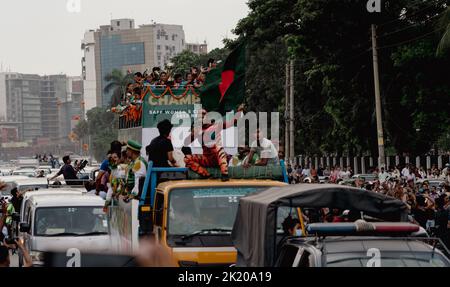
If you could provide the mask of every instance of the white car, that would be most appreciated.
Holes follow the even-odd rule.
[[[66,252],[71,249],[75,249],[82,253],[84,252],[97,253],[106,253],[111,251],[111,243],[109,231],[109,223],[107,215],[103,210],[104,202],[100,197],[84,194],[60,194],[62,195],[48,194],[50,195],[32,196],[25,202],[23,214],[24,221],[20,223],[19,228],[21,234],[25,241],[25,247],[30,254],[33,260],[33,265],[39,266],[43,264],[43,260],[44,252]]]
[[[20,176],[35,177],[36,175],[36,169],[28,168],[20,168],[22,169],[17,169],[13,171],[12,175],[15,176]]]

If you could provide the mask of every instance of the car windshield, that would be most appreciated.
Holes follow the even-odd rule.
[[[171,192],[169,198],[169,209],[168,230],[169,235],[187,235],[204,230],[215,230],[220,233],[224,233],[229,230],[229,233],[231,233],[236,215],[240,198],[247,195],[264,189],[264,187],[215,187],[213,188],[194,188],[176,189]]]
[[[106,214],[101,207],[53,207],[51,208],[39,208],[36,210],[35,221],[35,236],[52,236],[68,234],[69,235],[84,235],[97,233],[102,234],[108,234],[108,222]]]
[[[444,257],[439,254],[430,252],[429,253],[421,252],[383,252],[379,262],[381,267],[450,267],[449,262]],[[327,254],[327,267],[371,267],[374,261],[373,256],[367,256],[366,254],[350,253],[339,253],[337,254]]]

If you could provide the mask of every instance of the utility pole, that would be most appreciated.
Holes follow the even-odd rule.
[[[294,111],[294,62],[293,58],[290,62],[290,104],[289,102],[290,110],[290,140],[290,153],[289,151],[290,159],[290,163],[293,164],[295,156],[295,151],[294,147],[295,143],[295,139],[294,132],[295,134],[294,120],[295,116]]]
[[[285,153],[285,158],[286,164],[290,158],[290,146],[289,148],[290,143],[289,134],[290,136],[289,130],[290,126],[289,115],[289,110],[290,94],[289,96],[290,90],[290,71],[289,73],[290,68],[289,64],[286,64],[286,69],[285,73],[286,73],[285,94],[286,95],[285,102]]]
[[[375,91],[376,111],[377,131],[378,147],[379,153],[378,164],[380,168],[385,166],[385,156],[384,141],[384,137],[382,117],[382,112],[380,90],[379,74],[378,61],[378,51],[376,29],[376,25],[372,24],[371,28],[372,32],[372,41],[373,61],[374,77]]]

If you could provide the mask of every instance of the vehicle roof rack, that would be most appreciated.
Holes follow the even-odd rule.
[[[229,179],[269,179],[282,181],[288,183],[288,177],[284,160],[280,160],[280,165],[266,166],[253,166],[249,168],[239,167],[229,167]],[[187,177],[177,178],[171,178],[174,179],[202,179],[199,175],[187,168],[167,168],[153,167],[153,163],[151,160],[148,165],[147,172],[140,201],[140,205],[144,205],[147,194],[150,186],[150,205],[154,206],[154,196],[156,191],[158,174],[165,173],[184,173]],[[211,179],[219,179],[221,174],[219,168],[207,168],[211,175]]]

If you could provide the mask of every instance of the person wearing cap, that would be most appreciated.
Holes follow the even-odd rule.
[[[171,141],[169,137],[173,126],[169,120],[162,120],[157,126],[160,135],[151,141],[151,142],[146,148],[147,153],[149,162],[152,161],[154,167],[176,167],[176,161],[173,155],[174,149]]]
[[[141,144],[130,139],[127,143],[127,155],[131,160],[131,161],[127,169],[126,188],[127,196],[124,201],[127,201],[132,198],[136,198],[139,194],[139,179],[146,177],[147,166],[147,162],[140,154],[142,146]]]

